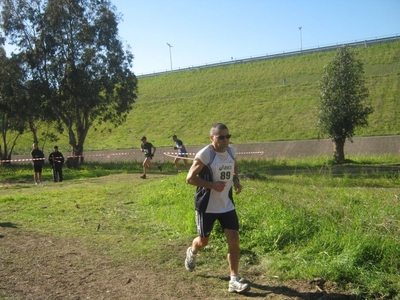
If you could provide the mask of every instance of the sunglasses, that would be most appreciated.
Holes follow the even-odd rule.
[[[222,135],[217,136],[218,139],[220,140],[224,140],[226,137],[226,139],[230,139],[231,138],[231,134],[227,134],[229,135],[224,135],[226,136]]]

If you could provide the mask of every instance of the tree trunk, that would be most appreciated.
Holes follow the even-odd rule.
[[[69,138],[69,143],[72,148],[72,157],[67,158],[66,166],[69,168],[78,168],[84,162],[83,151],[83,147],[85,139],[86,138],[89,127],[83,129],[80,125],[78,131],[77,130],[78,139],[76,139],[76,135],[72,129],[72,124],[69,124],[68,128]]]
[[[67,158],[66,162],[66,166],[69,168],[73,168],[76,169],[82,164],[84,160],[83,155],[83,146],[82,146],[77,145],[73,147],[72,156]]]
[[[29,127],[33,135],[33,142],[37,142],[38,143],[37,133],[37,129],[34,121],[32,120],[33,119],[29,120]]]
[[[340,164],[344,163],[345,159],[344,150],[345,138],[335,138],[337,139],[332,139],[333,145],[334,154],[334,158],[338,164]]]

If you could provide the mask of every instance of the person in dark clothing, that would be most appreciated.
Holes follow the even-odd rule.
[[[59,182],[63,181],[63,177],[62,168],[64,163],[64,159],[63,154],[59,151],[58,146],[54,146],[54,150],[49,156],[49,161],[52,167],[53,177],[54,182]]]
[[[147,168],[158,168],[161,173],[162,169],[162,166],[158,166],[151,164],[151,160],[154,156],[156,149],[156,148],[152,143],[148,142],[146,137],[144,135],[141,139],[141,150],[145,155],[145,159],[143,163],[143,175],[139,176],[141,177],[139,178],[146,179],[146,176]]]
[[[32,159],[34,170],[34,178],[35,184],[41,184],[42,182],[42,167],[44,163],[45,158],[44,154],[38,147],[38,143],[36,142],[35,141],[33,145],[33,149],[31,152]]]

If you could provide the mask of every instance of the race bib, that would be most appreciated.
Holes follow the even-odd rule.
[[[234,173],[234,163],[218,163],[220,164],[216,164],[216,173],[215,171],[214,177],[215,181],[223,181],[228,182],[226,181],[231,181]]]

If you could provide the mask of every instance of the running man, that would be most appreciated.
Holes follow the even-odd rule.
[[[143,162],[143,175],[139,176],[141,177],[139,178],[146,179],[147,168],[158,168],[161,173],[162,169],[162,165],[158,166],[154,165],[151,163],[151,159],[153,158],[156,151],[156,147],[155,147],[149,142],[147,142],[147,138],[144,135],[141,139],[142,144],[141,145],[141,151],[144,152],[145,156],[145,160]]]
[[[188,157],[186,148],[182,141],[183,140],[178,139],[177,136],[178,135],[173,135],[172,138],[175,143],[174,149],[177,150],[178,150],[178,155],[180,157],[177,157],[174,159],[174,163],[177,169],[177,172],[180,173],[181,171],[179,165],[179,161],[182,159],[180,158],[181,156],[183,161],[186,168],[189,169],[189,166],[186,158]]]
[[[186,179],[187,183],[197,186],[195,197],[195,207],[196,223],[198,236],[193,240],[191,246],[186,250],[185,268],[189,271],[194,271],[196,264],[196,256],[200,250],[208,245],[210,236],[215,222],[218,220],[225,234],[228,245],[228,250],[227,259],[229,264],[230,278],[228,290],[230,292],[244,293],[251,289],[249,284],[244,282],[238,273],[240,252],[239,245],[239,223],[234,204],[232,194],[232,189],[238,194],[243,190],[238,176],[238,168],[236,162],[236,151],[233,147],[229,146],[229,142],[231,135],[226,125],[219,123],[215,123],[210,130],[210,137],[211,143],[199,151],[196,155],[193,163],[189,171]]]

